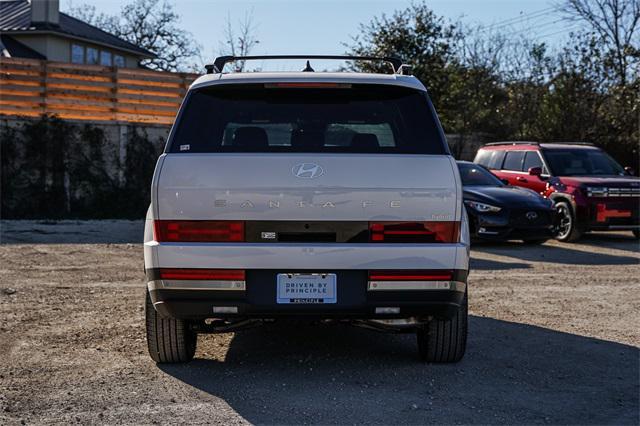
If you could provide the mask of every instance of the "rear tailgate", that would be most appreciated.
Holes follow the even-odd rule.
[[[161,169],[155,183],[154,206],[156,219],[207,220],[267,220],[376,221],[460,221],[459,180],[456,168],[450,156],[362,154],[295,154],[229,153],[225,154],[167,154],[161,161]]]

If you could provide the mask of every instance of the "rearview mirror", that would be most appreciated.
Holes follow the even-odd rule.
[[[542,175],[542,168],[540,167],[532,167],[528,169],[528,174],[532,176],[538,176],[538,177]]]
[[[628,166],[624,167],[625,172],[629,175],[635,175],[635,171],[632,167]]]

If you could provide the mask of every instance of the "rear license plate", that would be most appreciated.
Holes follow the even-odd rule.
[[[277,274],[277,304],[332,304],[336,303],[336,274],[284,274]]]

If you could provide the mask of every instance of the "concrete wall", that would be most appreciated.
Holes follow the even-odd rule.
[[[108,172],[111,177],[116,178],[122,183],[124,179],[122,168],[118,165],[124,164],[126,160],[126,149],[133,131],[142,132],[147,135],[148,140],[154,145],[156,152],[160,153],[164,148],[171,126],[152,124],[135,124],[123,122],[91,122],[75,120],[64,120],[67,122],[75,125],[79,130],[83,125],[90,125],[102,129],[107,143],[103,150],[105,159],[108,163]],[[38,119],[4,116],[0,115],[0,126],[19,127],[26,123]]]

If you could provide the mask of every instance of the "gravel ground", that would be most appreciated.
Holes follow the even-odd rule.
[[[278,324],[230,334],[201,337],[195,361],[185,366],[158,367],[148,358],[143,332],[143,291],[142,250],[140,244],[46,244],[54,241],[105,242],[112,237],[117,241],[137,241],[139,222],[66,224],[58,236],[54,223],[2,223],[3,243],[0,247],[0,424],[40,423],[125,424],[175,423],[274,424],[444,424],[639,424],[639,400],[640,248],[627,233],[590,235],[577,244],[548,243],[539,247],[518,244],[474,245],[470,292],[470,331],[467,356],[457,365],[424,365],[417,361],[415,342],[412,335],[390,335],[338,325],[311,326]]]

